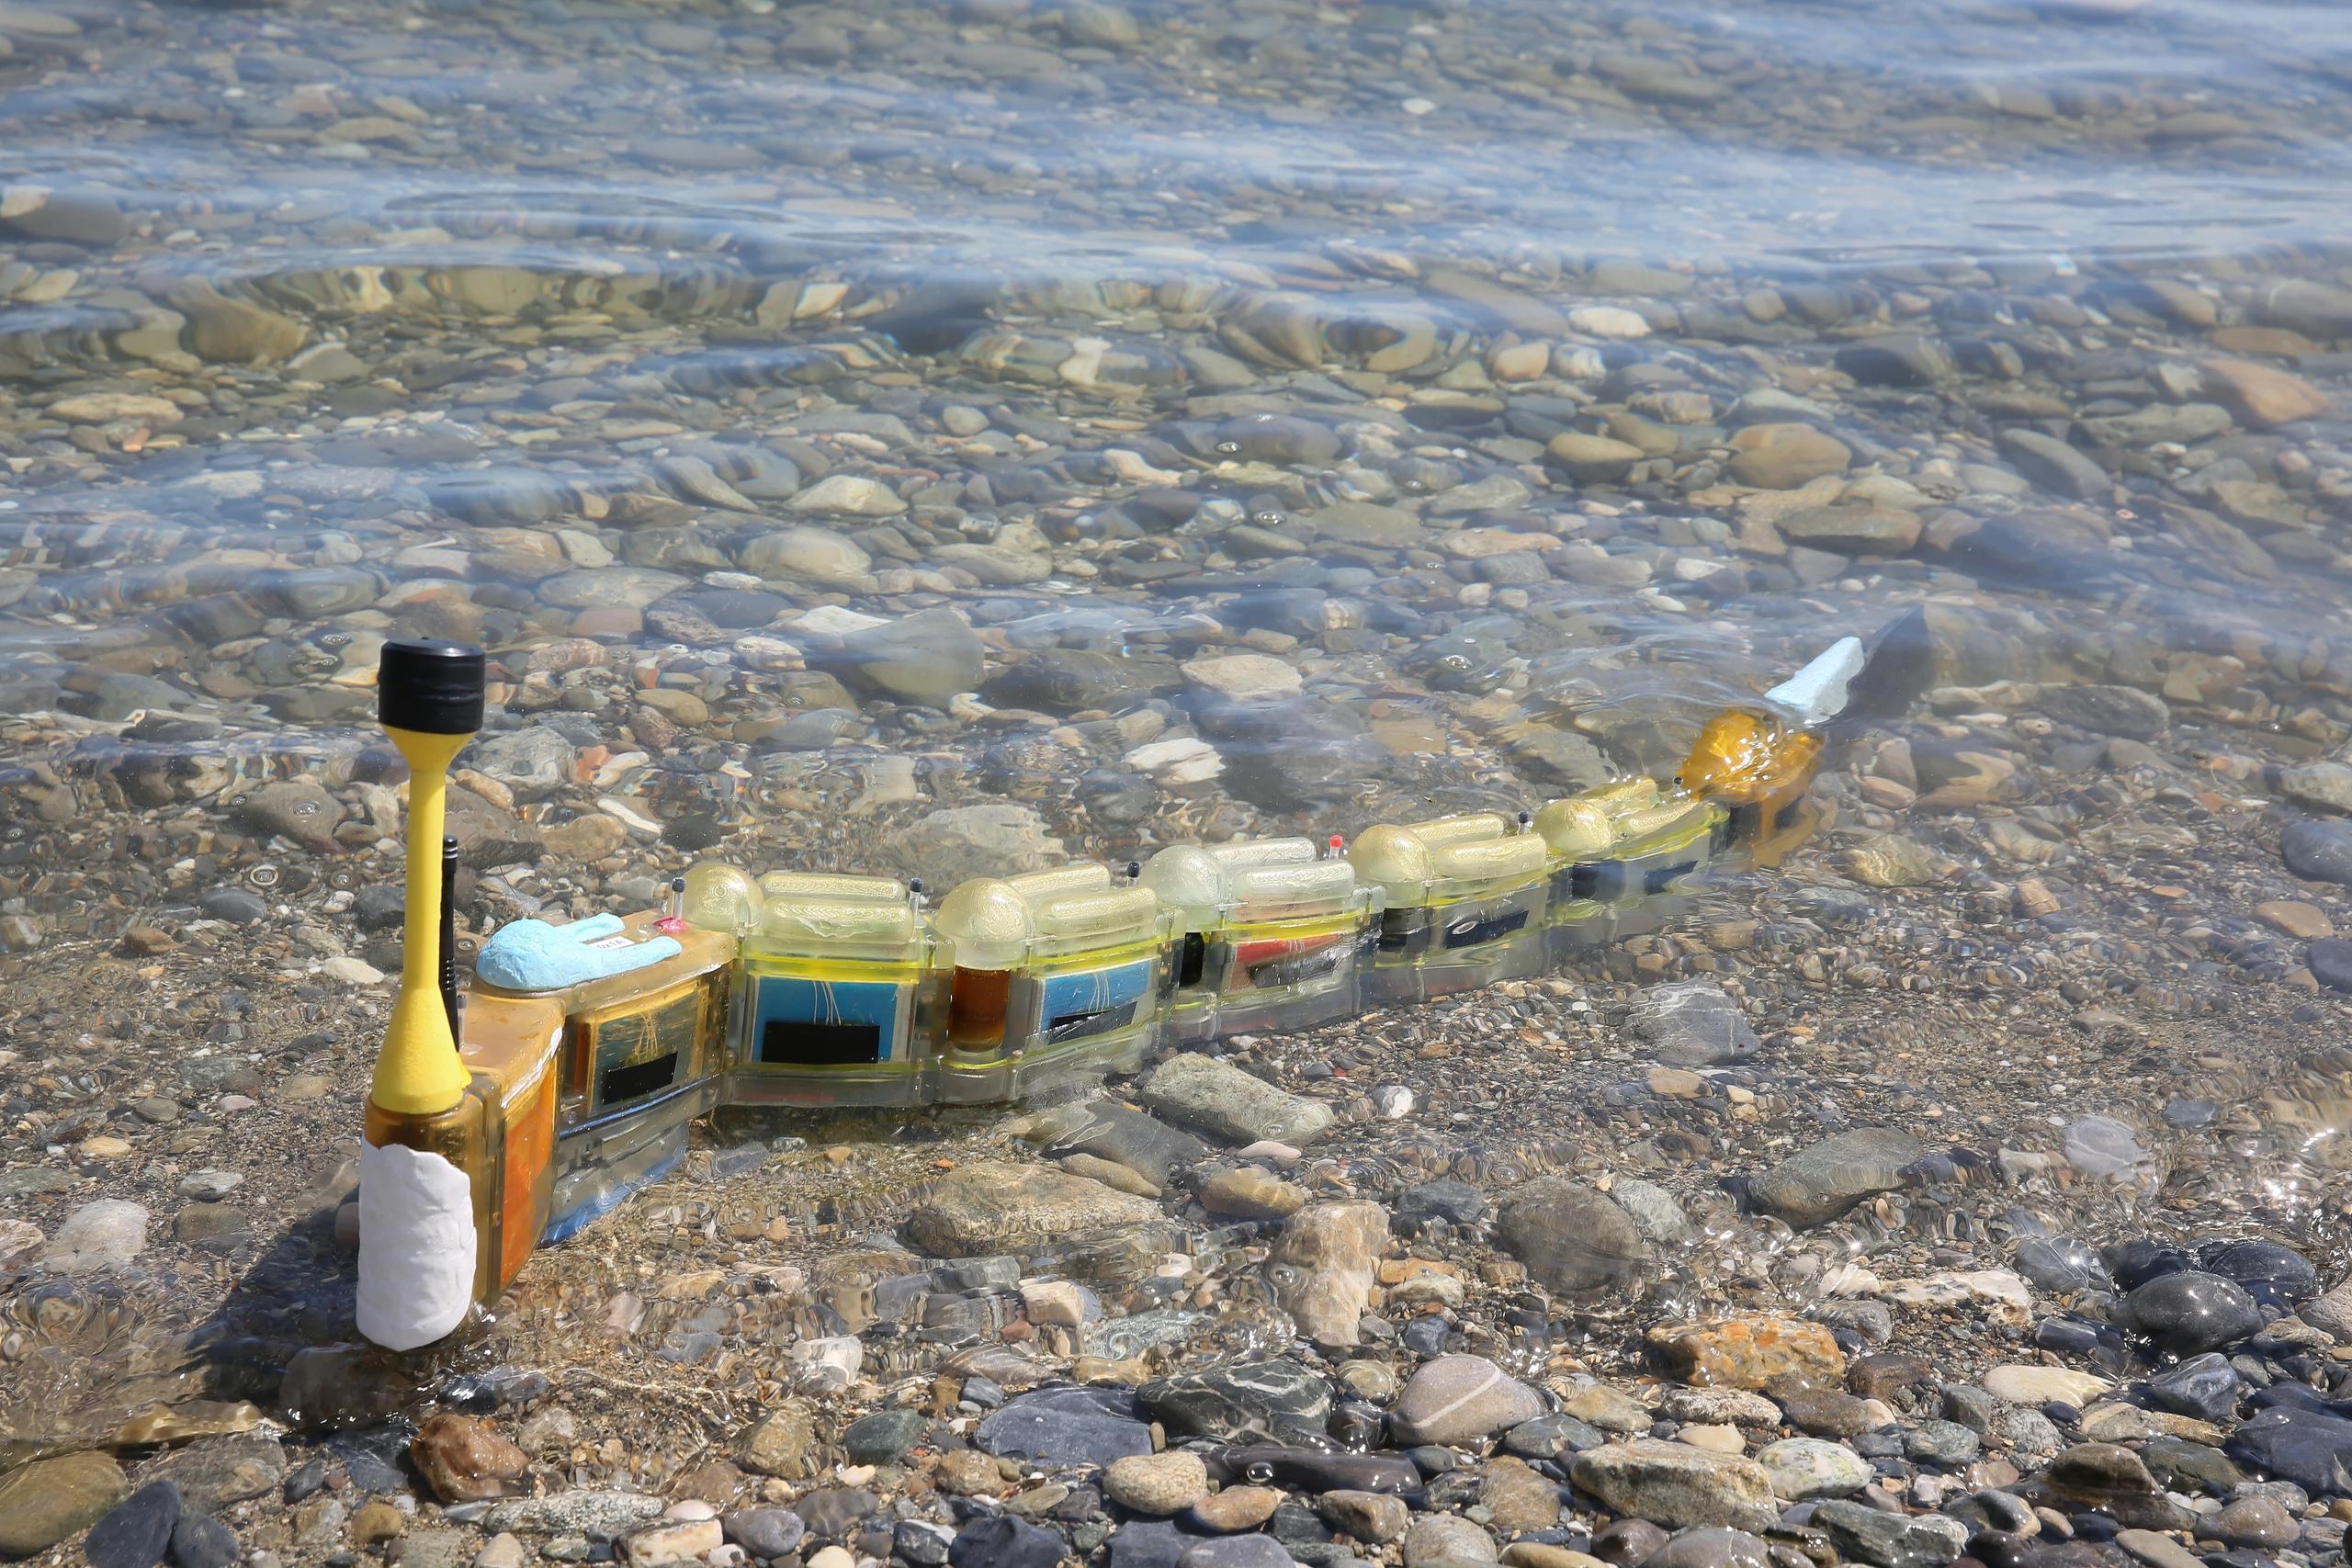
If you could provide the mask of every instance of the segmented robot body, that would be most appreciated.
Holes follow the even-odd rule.
[[[415,1232],[429,1211],[446,1221],[445,1254],[469,1226],[473,1274],[427,1310],[392,1311],[379,1292],[371,1337],[401,1348],[447,1333],[455,1306],[494,1299],[537,1244],[567,1237],[682,1157],[692,1121],[722,1104],[901,1108],[1019,1100],[1140,1066],[1157,1048],[1317,1027],[1364,1012],[1539,974],[1627,932],[1655,928],[1701,874],[1733,858],[1770,864],[1813,826],[1805,792],[1820,756],[1821,695],[1804,686],[1821,661],[1763,704],[1711,719],[1674,780],[1623,780],[1520,815],[1477,813],[1367,829],[1351,844],[1285,837],[1169,848],[1126,866],[1087,863],[961,884],[933,904],[919,882],[701,863],[676,885],[670,908],[603,923],[494,936],[457,1012],[457,1052],[470,1084],[447,1110],[405,1109],[379,1067],[366,1133],[384,1184],[412,1183],[410,1209],[385,1199],[386,1224]],[[580,934],[549,974],[594,976],[537,987],[524,982],[569,932]],[[362,1303],[370,1301],[367,1200],[363,1192]],[[1859,667],[1859,645],[1840,644],[1846,674]]]

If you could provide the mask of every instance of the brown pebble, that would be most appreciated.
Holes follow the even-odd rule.
[[[420,1474],[441,1500],[453,1503],[494,1499],[507,1495],[507,1483],[526,1474],[530,1461],[525,1452],[480,1418],[445,1412],[429,1417],[419,1428],[411,1445],[411,1456]]]
[[[1238,1533],[1255,1529],[1270,1518],[1285,1497],[1280,1489],[1251,1485],[1228,1487],[1199,1501],[1184,1513],[1184,1519],[1199,1528],[1218,1533]]]
[[[2252,911],[2258,919],[2283,934],[2302,941],[2323,940],[2337,934],[2332,919],[2317,907],[2303,900],[2266,900],[2256,905]]]
[[[378,1500],[365,1505],[351,1515],[347,1528],[352,1540],[361,1547],[368,1547],[397,1539],[404,1532],[406,1520],[401,1512],[388,1502]]]

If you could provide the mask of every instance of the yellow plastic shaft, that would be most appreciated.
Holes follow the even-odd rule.
[[[408,815],[403,964],[395,1001],[371,1084],[369,1101],[387,1112],[428,1116],[443,1113],[458,1104],[471,1080],[458,1056],[439,988],[439,879],[448,768],[470,736],[421,733],[392,728],[387,731],[411,769],[411,796]]]

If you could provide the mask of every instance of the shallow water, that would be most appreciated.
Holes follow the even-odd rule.
[[[2277,825],[2332,807],[2280,771],[2344,755],[2351,727],[2352,36],[2332,5],[1236,5],[155,6],[0,2],[0,946],[11,1170],[59,1166],[157,1089],[236,1136],[219,1093],[164,1055],[177,1010],[230,1059],[351,1022],[350,963],[398,964],[366,890],[390,881],[397,811],[371,722],[374,649],[395,632],[467,637],[494,649],[504,715],[463,813],[468,924],[642,902],[695,854],[931,878],[1259,830],[1330,831],[1476,806],[1515,809],[1615,773],[1669,768],[1700,716],[1846,633],[1929,604],[1937,691],[1864,737],[1825,785],[1840,826],[1786,876],[1740,879],[1586,977],[1596,987],[1740,972],[1761,1017],[1814,1055],[1758,1081],[1768,1111],[1826,1132],[1832,1090],[1948,1099],[1955,1144],[2050,1151],[2091,1111],[2132,1124],[2148,1158],[2009,1169],[2002,1200],[2098,1240],[2178,1225],[2269,1229],[2340,1265],[2343,1009],[2268,900],[2352,921],[2341,886],[2280,865]],[[1677,1293],[1812,1299],[1818,1280],[1726,1206]],[[161,1322],[247,1273],[268,1345],[334,1338],[334,1315],[232,1246],[162,1290]],[[144,1364],[138,1312],[18,1293],[15,1310],[73,1362]],[[526,1282],[509,1332],[555,1343],[573,1271],[605,1292],[628,1267],[575,1255]],[[1453,1111],[1436,1156],[1525,1134],[1509,1095]],[[298,1000],[251,1032],[209,998],[220,964]],[[1898,837],[1950,862],[1928,892],[1849,861]],[[1860,1230],[1953,1242],[1951,1216],[1895,1204]],[[1277,662],[1221,677],[1184,664],[1238,651]],[[148,958],[147,1000],[100,1003]],[[887,1198],[821,1226],[888,1223]],[[1760,914],[1753,947],[1707,933]],[[365,1062],[366,1006],[339,1060]]]

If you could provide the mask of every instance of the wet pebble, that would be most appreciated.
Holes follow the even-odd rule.
[[[83,1550],[92,1568],[152,1568],[162,1560],[181,1516],[182,1501],[178,1488],[168,1480],[150,1483],[134,1492],[93,1526]]]
[[[2160,1349],[2177,1355],[2194,1355],[2242,1341],[2260,1328],[2264,1320],[2252,1297],[2236,1283],[2216,1275],[2191,1270],[2165,1275],[2133,1290],[2121,1303],[2121,1317],[2132,1331],[2147,1338]]]
[[[1398,1442],[1456,1445],[1476,1441],[1540,1415],[1543,1402],[1533,1390],[1506,1375],[1488,1359],[1472,1355],[1442,1356],[1419,1368],[1408,1382],[1390,1412],[1391,1428]]]
[[[2288,868],[2297,875],[2311,880],[2352,886],[2352,823],[2331,819],[2303,819],[2289,823],[2281,834],[2281,849]]]

